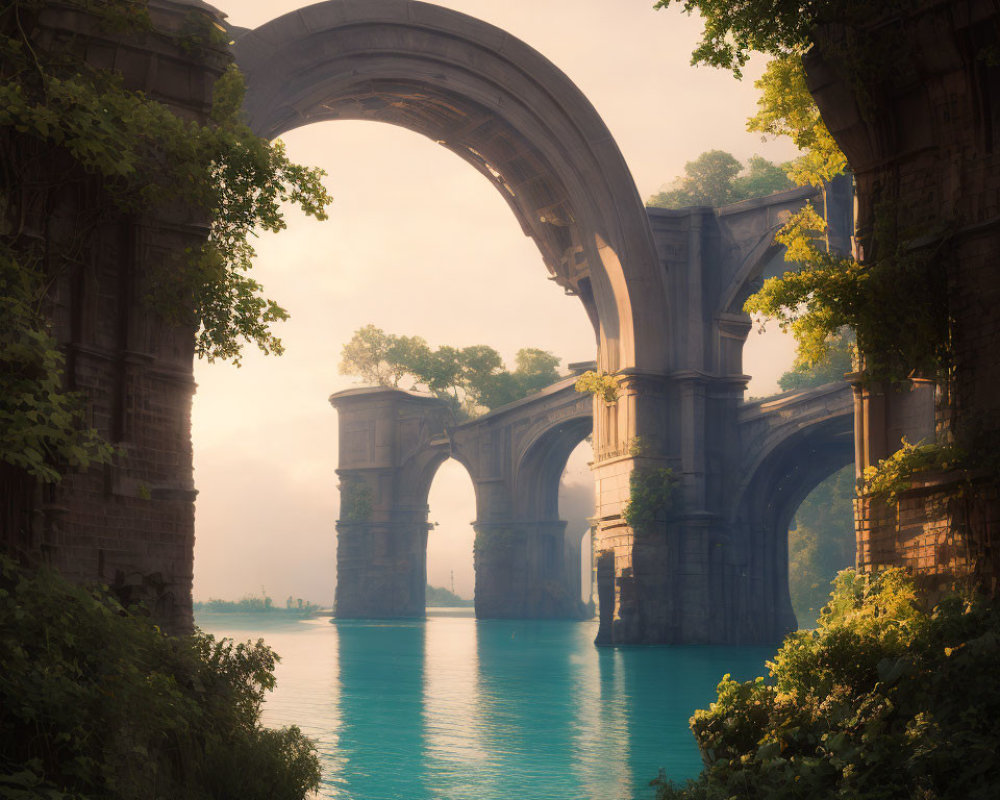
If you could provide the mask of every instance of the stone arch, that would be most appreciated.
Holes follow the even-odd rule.
[[[798,423],[787,417],[758,447],[755,458],[746,466],[730,509],[730,528],[738,539],[727,543],[735,552],[741,585],[752,600],[745,607],[757,606],[745,622],[745,628],[758,640],[777,639],[796,627],[788,586],[788,528],[796,511],[803,501],[823,480],[854,461],[853,412],[848,400]],[[840,389],[845,398],[851,394],[848,386]],[[774,630],[757,629],[763,624],[774,625]]]
[[[606,126],[586,98],[560,70],[530,47],[496,27],[457,12],[411,0],[330,0],[295,11],[238,36],[234,51],[247,80],[246,111],[253,130],[269,139],[311,122],[336,119],[370,119],[402,126],[437,141],[479,170],[505,198],[524,230],[536,243],[554,280],[582,300],[597,328],[602,369],[613,371],[631,366],[659,372],[669,368],[666,300],[648,220],[628,169]]]
[[[559,519],[558,488],[569,457],[573,451],[593,430],[593,414],[588,401],[586,414],[562,420],[535,436],[524,450],[518,462],[515,475],[515,513],[521,518],[538,520]]]
[[[463,466],[475,490],[477,485],[469,466],[461,457],[440,445],[429,443],[411,455],[403,464],[400,471],[400,484],[406,496],[426,507],[431,487],[439,469],[446,461],[453,460]]]

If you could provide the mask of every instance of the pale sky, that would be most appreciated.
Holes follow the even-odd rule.
[[[197,362],[193,426],[196,488],[195,599],[236,598],[263,590],[281,602],[289,594],[328,606],[332,602],[335,574],[337,420],[327,396],[355,384],[337,372],[341,349],[356,329],[371,322],[389,332],[423,336],[432,345],[491,344],[510,362],[519,347],[541,347],[569,362],[594,359],[594,335],[581,304],[553,284],[532,241],[524,236],[503,198],[481,175],[456,156],[417,134],[381,123],[344,121],[315,124],[283,136],[292,160],[324,168],[334,201],[328,221],[320,223],[290,211],[288,231],[258,239],[255,276],[293,316],[278,329],[287,350],[279,359],[247,350],[243,367]],[[753,84],[764,61],[752,62],[742,84],[725,72],[688,65],[701,25],[677,10],[653,12],[651,0],[453,0],[437,3],[495,24],[530,44],[562,69],[590,99],[616,139],[644,199],[682,172],[685,163],[708,149],[726,149],[742,160],[755,154],[782,161],[795,155],[788,141],[766,142],[744,129],[757,101]],[[471,481],[460,465],[448,461],[437,474],[430,496],[430,519],[440,524],[429,534],[428,577],[433,585],[449,586],[452,571],[457,593],[472,597],[472,522],[475,512]],[[762,337],[752,333],[744,357],[753,396],[775,392],[777,378],[791,363],[793,347],[788,338],[772,332]],[[227,0],[215,3],[236,26],[253,27],[307,4],[293,0]],[[562,517],[577,506],[576,526],[582,526],[590,478],[586,443],[571,457]]]

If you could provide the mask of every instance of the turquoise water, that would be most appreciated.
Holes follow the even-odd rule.
[[[275,726],[297,724],[319,743],[324,773],[321,797],[348,800],[625,800],[654,797],[649,783],[662,767],[673,780],[695,776],[701,763],[687,724],[691,713],[714,699],[714,687],[726,671],[743,680],[763,673],[763,662],[773,651],[760,648],[688,647],[594,648],[595,622],[485,621],[450,613],[420,621],[331,622],[327,619],[285,621],[249,616],[202,614],[197,621],[204,631],[243,640],[262,636],[281,656],[275,691],[265,703],[264,723]]]

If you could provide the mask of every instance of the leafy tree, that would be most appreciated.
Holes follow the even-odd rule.
[[[83,267],[102,224],[182,208],[194,219],[207,221],[209,234],[203,248],[149,276],[145,288],[149,310],[174,323],[196,329],[195,347],[200,357],[239,359],[243,342],[252,342],[265,352],[282,352],[270,326],[288,316],[249,275],[254,252],[249,239],[258,230],[277,231],[285,226],[280,204],[288,200],[321,219],[329,198],[321,183],[321,172],[290,163],[280,142],[270,143],[255,136],[240,117],[244,83],[238,71],[231,66],[215,86],[210,121],[203,125],[184,119],[142,93],[125,89],[120,74],[83,63],[77,49],[46,35],[38,17],[50,4],[40,0],[11,0],[0,9],[0,393],[0,460],[37,480],[56,481],[66,469],[109,460],[112,451],[86,426],[81,397],[63,388],[64,359],[51,332],[47,312],[51,287]],[[63,4],[89,15],[114,38],[153,34],[145,4],[128,0],[68,0]],[[195,10],[180,45],[218,60],[226,46],[207,16]]]
[[[734,201],[767,196],[791,188],[792,184],[787,173],[787,164],[778,165],[758,155],[753,155],[748,160],[744,170],[745,174],[739,175],[734,179],[732,188]]]
[[[976,597],[947,596],[933,612],[920,605],[914,581],[899,569],[864,576],[847,569],[838,576],[816,631],[790,634],[769,666],[772,679],[738,683],[725,676],[718,686],[718,697],[708,710],[697,711],[690,722],[706,765],[700,776],[683,787],[670,786],[661,775],[657,791],[658,800],[720,800],[727,798],[884,800],[888,798],[936,800],[989,800],[1000,783],[1000,762],[994,757],[1000,736],[1000,673],[994,668],[1000,644],[1000,612],[993,603]]]
[[[702,205],[717,207],[741,200],[767,195],[792,187],[791,183],[784,173],[786,169],[759,156],[753,156],[748,161],[743,175],[744,168],[736,158],[727,152],[719,150],[705,151],[694,160],[685,164],[685,175],[675,179],[669,188],[647,199],[647,206],[667,208],[678,208]]]
[[[822,119],[815,102],[807,88],[801,59],[798,55],[788,54],[771,59],[762,76],[754,85],[760,91],[757,114],[748,120],[748,130],[771,136],[788,136],[804,155],[791,163],[790,178],[798,185],[811,185],[821,188],[834,178],[844,173],[847,167],[846,160]]]
[[[515,371],[507,371],[499,353],[487,345],[475,345],[459,349],[445,345],[432,350],[422,338],[390,334],[370,324],[357,330],[342,351],[340,374],[354,375],[369,383],[396,388],[404,381],[415,389],[422,388],[448,401],[459,416],[472,416],[484,409],[490,410],[520,399],[560,379],[557,369],[560,359],[545,351],[535,348],[525,348],[517,351]]]

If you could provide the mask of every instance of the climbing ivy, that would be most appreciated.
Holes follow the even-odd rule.
[[[277,231],[286,226],[279,204],[288,201],[321,220],[330,199],[321,183],[322,171],[290,163],[280,142],[270,143],[254,135],[240,117],[244,81],[234,66],[227,68],[215,87],[210,118],[206,125],[183,119],[141,92],[126,89],[120,74],[86,64],[74,39],[50,35],[40,17],[52,5],[41,0],[10,0],[0,10],[0,404],[0,459],[43,481],[56,481],[65,470],[111,459],[112,451],[89,426],[80,396],[63,389],[64,359],[50,330],[47,313],[50,289],[58,279],[84,264],[102,223],[171,209],[207,223],[206,243],[149,276],[145,294],[149,307],[173,323],[197,328],[196,351],[200,357],[239,360],[244,341],[253,343],[265,352],[281,353],[282,347],[270,326],[288,316],[249,275],[254,254],[250,239],[259,230]],[[210,16],[193,9],[179,37],[153,30],[146,4],[137,0],[63,0],[61,7],[89,15],[108,37],[160,37],[222,63],[226,56]],[[72,205],[69,222],[50,211],[61,202]]]
[[[646,529],[653,524],[659,516],[669,513],[674,508],[677,479],[671,468],[641,468],[633,471],[630,477],[630,488],[629,499],[623,511],[623,520],[634,530]]]

